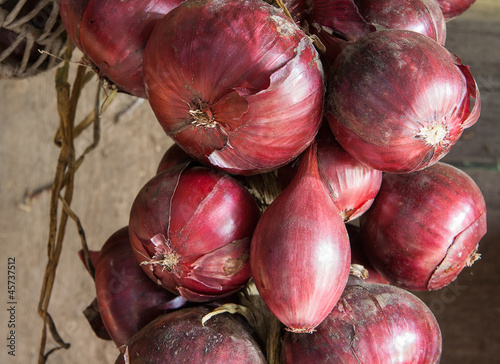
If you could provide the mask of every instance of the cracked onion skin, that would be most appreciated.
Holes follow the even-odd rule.
[[[306,34],[279,10],[260,0],[229,0],[225,1],[203,0],[189,0],[167,14],[155,28],[148,42],[144,56],[144,76],[149,102],[164,131],[185,151],[199,161],[229,173],[246,175],[268,172],[285,164],[295,158],[310,144],[318,130],[323,111],[324,91],[324,76],[317,52]]]
[[[363,248],[368,258],[378,272],[395,285],[412,290],[434,290],[442,288],[451,283],[466,266],[470,266],[479,256],[476,252],[480,241],[486,232],[486,207],[484,198],[478,186],[466,173],[451,165],[440,162],[432,166],[417,172],[406,174],[384,174],[381,188],[371,208],[360,218]]]
[[[136,256],[142,267],[151,279],[172,292],[180,295],[189,301],[200,302],[208,301],[227,296],[239,290],[250,278],[249,255],[251,237],[260,216],[260,211],[256,202],[247,190],[230,175],[208,168],[185,163],[174,166],[154,176],[139,192],[133,203],[130,214],[129,227],[130,240]]]
[[[185,299],[166,290],[159,286],[146,275],[139,265],[130,245],[128,227],[123,227],[110,236],[102,247],[95,266],[95,284],[97,296],[97,301],[102,320],[107,331],[117,347],[121,347],[140,329],[161,314],[167,311],[177,309],[186,303]]]
[[[458,58],[433,40],[416,32],[400,30],[385,30],[373,33],[345,47],[340,55],[330,75],[326,106],[326,117],[335,136],[344,149],[360,162],[378,170],[395,173],[406,173],[422,169],[435,163],[447,154],[462,134],[463,130],[475,124],[480,115],[480,97],[477,85],[467,66],[463,65]]]
[[[288,333],[284,335],[281,355],[283,364],[335,363],[358,364],[437,364],[440,360],[442,349],[442,336],[436,319],[428,307],[418,297],[403,289],[385,284],[365,283],[358,279],[351,278],[338,303],[328,316],[312,335],[299,335]]]
[[[197,307],[185,308],[162,315],[150,323],[140,331],[128,342],[126,350],[116,360],[115,364],[162,364],[179,363],[202,364],[210,363],[217,364],[237,363],[246,364],[263,364],[267,363],[262,351],[245,326],[234,317],[228,314],[215,315],[202,326],[202,317],[211,312],[209,308],[202,306]]]
[[[90,60],[98,70],[99,75],[106,78],[118,87],[122,91],[142,98],[146,97],[142,71],[143,52],[150,35],[157,21],[184,0],[60,0],[60,11],[63,24],[71,40]]]
[[[348,237],[345,225],[336,207],[320,179],[317,164],[316,142],[313,142],[301,157],[299,169],[294,179],[276,199],[267,208],[258,223],[252,239],[250,255],[251,272],[256,286],[263,300],[274,315],[286,326],[287,330],[299,333],[310,333],[328,314],[335,305],[343,290],[348,278],[350,266],[350,250]]]

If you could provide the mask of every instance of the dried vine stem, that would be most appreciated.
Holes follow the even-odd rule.
[[[43,320],[43,324],[38,363],[42,364],[46,363],[48,356],[57,350],[70,348],[70,344],[65,342],[58,333],[55,323],[48,311],[52,291],[54,284],[56,272],[60,257],[67,223],[69,218],[73,219],[77,225],[81,240],[85,258],[91,270],[93,269],[88,252],[89,251],[82,226],[78,217],[70,208],[74,190],[75,173],[83,160],[84,156],[97,146],[100,133],[99,125],[101,105],[101,95],[102,83],[99,83],[95,109],[93,113],[92,121],[85,125],[94,125],[94,140],[84,151],[81,156],[77,159],[74,145],[75,135],[82,132],[75,128],[75,117],[78,103],[83,87],[91,78],[92,71],[87,71],[87,67],[82,65],[78,66],[72,87],[68,81],[70,61],[73,45],[68,40],[64,63],[56,71],[55,84],[57,96],[57,107],[59,118],[60,153],[57,162],[55,176],[51,191],[49,236],[47,246],[48,259],[42,283],[38,308],[38,312]],[[46,352],[47,336],[48,330],[57,346]],[[58,218],[59,202],[62,202],[63,206]]]

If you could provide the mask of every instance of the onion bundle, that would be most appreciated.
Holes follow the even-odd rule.
[[[282,353],[284,362],[305,362],[301,350],[308,346],[308,359],[325,358],[324,348],[333,345],[339,360],[352,360],[352,353],[363,363],[412,361],[435,363],[441,355],[441,338],[437,322],[426,306],[404,289],[439,289],[449,284],[476,255],[477,245],[486,231],[486,210],[480,191],[468,177],[439,162],[480,115],[480,94],[469,68],[445,48],[445,19],[435,0],[377,2],[350,0],[326,3],[318,0],[309,3],[288,1],[296,23],[282,11],[260,0],[186,0],[150,24],[136,55],[142,59],[142,70],[136,74],[151,108],[167,136],[175,142],[160,161],[156,175],[139,191],[130,210],[129,239],[138,265],[158,287],[182,298],[194,306],[159,316],[127,342],[117,363],[147,360],[154,362],[173,360],[233,360],[227,348],[206,358],[199,346],[216,347],[202,335],[201,317],[209,312],[203,303],[230,296],[231,303],[222,306],[225,311],[242,313],[259,337],[255,344],[268,351],[270,330],[258,330],[259,314],[249,302],[233,295],[253,280],[263,306],[286,332]],[[311,34],[319,31],[335,36],[334,42],[325,41],[327,52],[336,52],[326,76]],[[366,265],[374,281],[398,285],[347,284],[351,264]],[[282,186],[261,186],[264,193],[279,190],[258,207],[253,177],[277,184],[281,178]],[[320,23],[330,15],[320,10],[330,6],[347,10],[330,25]],[[406,17],[395,17],[396,12],[381,12],[381,3],[401,8]],[[263,359],[253,343],[245,349],[255,363]],[[327,330],[334,330],[342,340],[325,344]],[[353,327],[360,328],[360,336],[343,335]],[[345,223],[360,216],[360,228]],[[179,331],[196,327],[189,339]],[[404,240],[408,228],[416,238]],[[80,28],[78,42],[87,43]],[[373,337],[384,337],[378,348]]]

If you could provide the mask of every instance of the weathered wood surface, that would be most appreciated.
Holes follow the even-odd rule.
[[[444,340],[443,363],[494,363],[500,356],[500,295],[497,290],[500,282],[498,264],[500,260],[500,183],[498,171],[491,170],[500,157],[500,5],[499,0],[479,0],[466,14],[448,23],[448,47],[470,66],[481,90],[483,105],[481,120],[465,134],[445,160],[456,163],[471,162],[484,165],[490,169],[465,169],[483,190],[488,206],[488,231],[479,248],[483,258],[461,274],[458,280],[449,287],[439,291],[419,294],[434,311],[442,329]],[[53,71],[31,79],[18,81],[0,79],[0,282],[0,337],[6,338],[8,333],[6,303],[7,257],[16,257],[16,290],[17,300],[16,333],[16,358],[6,355],[5,339],[0,345],[0,363],[34,363],[38,354],[42,323],[36,312],[42,278],[46,263],[46,247],[48,235],[48,212],[50,193],[44,192],[28,206],[24,200],[25,193],[48,184],[53,178],[58,149],[52,142],[58,123],[55,100]],[[132,102],[133,98],[121,94],[103,117],[100,147],[88,156],[78,172],[72,208],[80,217],[91,249],[98,249],[110,234],[127,224],[130,206],[139,188],[152,176],[163,153],[171,142],[163,133],[146,103],[115,125],[113,116]],[[111,343],[99,340],[93,334],[81,313],[95,295],[93,283],[77,257],[80,241],[74,225],[70,220],[50,308],[63,339],[71,343],[71,349],[55,352],[49,363],[113,363],[118,352]],[[85,90],[80,109],[86,112],[92,109],[96,83],[91,83]],[[89,133],[78,139],[77,146],[80,152],[93,139]],[[48,349],[54,344],[49,339]]]

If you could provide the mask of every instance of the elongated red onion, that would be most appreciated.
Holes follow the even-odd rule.
[[[317,331],[310,335],[298,335],[291,333],[286,333],[283,340],[282,353],[282,363],[290,364],[343,363],[384,364],[410,363],[415,364],[430,364],[439,363],[442,350],[442,339],[440,329],[434,316],[430,310],[418,297],[403,289],[388,285],[364,283],[358,280],[354,283],[350,280],[338,303],[325,320],[318,326]]]
[[[364,282],[368,283],[372,283],[389,284],[388,280],[381,275],[373,266],[366,255],[364,251],[363,242],[363,236],[362,238],[360,227],[350,224],[346,224],[346,226],[349,238],[351,251],[351,266],[354,265],[362,266],[367,272],[368,276],[364,278]]]
[[[139,97],[146,97],[142,71],[143,52],[150,35],[157,21],[184,0],[109,0],[105,1],[93,0],[60,0],[60,7],[61,17],[65,28],[70,38],[98,69],[99,75],[106,78],[116,85],[123,91]]]
[[[245,326],[229,314],[221,314],[215,316],[202,325],[202,318],[212,311],[208,307],[199,306],[179,310],[162,315],[150,323],[140,331],[128,342],[126,350],[117,359],[115,364],[139,364],[146,363],[150,364],[181,363],[203,364],[207,363],[220,364],[234,363],[263,364],[267,363],[262,351]]]
[[[311,9],[306,19],[310,26],[311,32],[317,35],[326,47],[326,53],[321,56],[326,69],[329,69],[344,46],[365,36],[377,30],[394,29],[412,30],[423,34],[444,45],[446,38],[446,27],[445,20],[439,6],[435,0],[315,0],[311,2]]]
[[[140,266],[133,252],[129,239],[128,227],[124,227],[110,236],[103,246],[96,264],[96,270],[95,281],[98,307],[104,324],[110,336],[117,346],[121,347],[140,329],[161,314],[167,311],[177,309],[186,303],[185,299],[166,290],[159,286],[148,277]]]
[[[484,199],[478,186],[466,173],[450,165],[441,162],[423,170],[408,174],[385,174],[380,191],[370,210],[361,217],[362,241],[367,256],[377,270],[392,283],[401,287],[414,290],[434,290],[444,287],[454,280],[466,265],[470,265],[479,257],[476,252],[479,242],[486,232],[486,208]]]
[[[197,160],[233,174],[254,174],[269,171],[285,164],[300,154],[314,138],[321,120],[324,95],[322,67],[315,49],[306,34],[279,10],[259,0],[229,0],[224,2],[212,0],[189,0],[166,15],[152,33],[144,54],[144,75],[150,104],[163,129],[183,149]]]
[[[250,241],[260,214],[256,201],[242,185],[229,175],[204,167],[192,166],[188,163],[172,167],[152,178],[139,192],[131,208],[129,228],[131,242],[135,255],[150,278],[167,289],[191,301],[207,301],[228,295],[240,289],[250,278],[249,255]]]
[[[382,176],[382,172],[369,167],[359,162],[349,155],[339,144],[335,139],[329,129],[327,124],[326,128],[322,127],[319,132],[316,138],[317,144],[317,153],[318,167],[321,179],[338,209],[343,220],[347,222],[355,219],[362,215],[371,205],[380,187]],[[279,181],[282,186],[286,186],[296,173],[298,163],[294,162],[287,165],[279,169],[278,173]]]
[[[316,145],[314,141],[301,158],[299,170],[291,183],[269,206],[258,223],[252,239],[250,258],[252,275],[260,295],[273,314],[291,331],[299,333],[311,332],[328,314],[336,303],[344,288],[349,274],[350,260],[350,251],[347,231],[336,207],[320,179],[317,163]]]
[[[462,134],[463,130],[471,126],[478,120],[480,113],[480,103],[479,90],[467,66],[461,64],[458,58],[433,40],[416,32],[400,30],[386,30],[373,33],[345,47],[330,75],[326,117],[335,136],[344,149],[359,161],[373,168],[389,172],[411,172],[430,166],[446,155]],[[470,99],[475,99],[473,107]]]
[[[436,0],[439,5],[442,12],[446,20],[449,21],[457,17],[462,14],[467,10],[474,4],[476,0]]]

